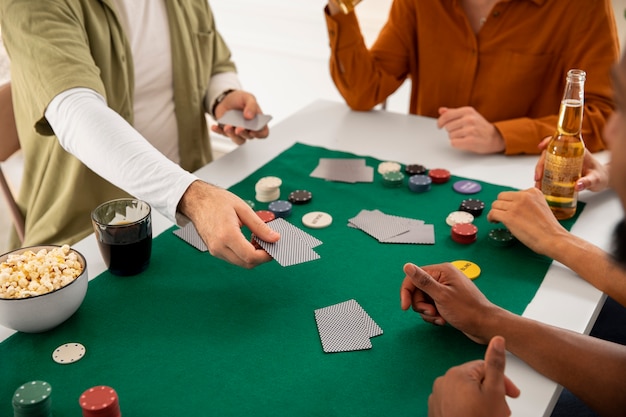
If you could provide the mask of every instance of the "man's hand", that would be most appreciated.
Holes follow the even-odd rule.
[[[493,203],[487,217],[490,222],[502,222],[516,238],[536,253],[552,257],[551,251],[555,248],[554,242],[560,238],[567,239],[566,234],[568,233],[558,221],[550,209],[542,192],[536,188],[531,188],[526,190],[501,192]]]
[[[442,107],[439,110],[439,117],[437,121],[437,127],[446,129],[448,133],[451,146],[458,149],[480,154],[486,154],[499,153],[505,151],[505,143],[499,131],[472,107],[462,107],[453,109]]]
[[[460,416],[471,417],[504,417],[512,415],[504,396],[515,398],[519,397],[520,391],[514,383],[505,376],[505,340],[501,337],[496,335],[490,342],[486,352],[484,361],[480,360],[470,362],[449,369],[444,376],[437,378],[434,383],[432,393],[428,399],[429,411],[429,417],[456,417]]]
[[[407,310],[410,306],[415,311],[419,313],[424,321],[438,325],[443,325],[447,322],[464,333],[473,340],[479,343],[486,344],[493,335],[489,334],[490,330],[483,325],[483,321],[492,317],[501,309],[488,301],[471,280],[450,263],[425,266],[421,268],[408,262],[404,267],[405,277],[401,287],[400,296],[402,309]]]
[[[207,246],[210,253],[214,256],[236,265],[249,269],[272,259],[264,250],[256,247],[246,239],[241,230],[241,226],[247,226],[254,235],[267,242],[275,242],[281,237],[278,233],[269,228],[243,200],[228,191],[201,181],[195,181],[189,187],[183,196],[179,205],[179,211],[190,219]]]
[[[262,111],[257,102],[255,97],[251,94],[241,90],[235,90],[228,94],[214,109],[216,119],[219,119],[227,110],[242,110],[244,118],[250,120],[254,118],[257,114],[262,114]],[[268,125],[257,131],[248,130],[242,127],[213,125],[210,129],[216,133],[227,136],[238,145],[242,145],[248,140],[256,138],[266,138],[269,134],[269,129]]]

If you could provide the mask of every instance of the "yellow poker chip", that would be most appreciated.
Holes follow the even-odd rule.
[[[472,262],[465,260],[457,260],[450,263],[466,275],[468,278],[473,280],[479,277],[481,271],[480,267],[476,264]]]

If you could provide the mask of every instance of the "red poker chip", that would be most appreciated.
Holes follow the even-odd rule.
[[[276,217],[274,213],[268,210],[259,210],[255,213],[266,223],[267,223],[275,219]]]
[[[445,183],[450,180],[451,176],[451,174],[448,170],[439,168],[435,169],[431,169],[428,173],[429,177],[431,178],[433,183],[440,184]]]
[[[79,403],[82,409],[83,417],[121,417],[121,413],[117,394],[113,388],[106,386],[95,386],[83,392],[79,399]]]
[[[456,242],[462,244],[468,244],[472,243],[476,241],[477,237],[478,228],[474,224],[468,223],[458,223],[453,226],[451,230],[451,238]]]

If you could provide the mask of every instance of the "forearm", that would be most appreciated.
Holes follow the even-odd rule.
[[[108,181],[132,195],[145,200],[156,209],[174,222],[179,200],[187,188],[197,178],[168,159],[148,143],[137,131],[115,112],[106,106],[103,98],[93,91],[85,89],[73,89],[61,94],[51,102],[46,112],[46,117],[54,130],[62,146],[92,170]]]
[[[507,349],[525,362],[538,372],[564,386],[602,415],[622,415],[626,407],[626,384],[623,379],[626,374],[626,347],[554,327],[501,310],[498,314],[490,315],[484,327],[492,335],[500,335],[505,338]]]
[[[568,267],[582,278],[626,307],[626,271],[614,262],[612,258],[603,250],[587,241],[565,231],[567,236],[554,238],[545,255]]]
[[[354,13],[345,14],[341,13],[331,16],[325,12],[331,51],[330,62],[330,74],[338,90],[350,107],[355,110],[366,111],[381,103],[394,91],[399,87],[404,80],[403,76],[396,77],[386,72],[383,63],[372,54],[367,48],[356,17]]]

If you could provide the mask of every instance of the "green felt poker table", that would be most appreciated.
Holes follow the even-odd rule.
[[[453,175],[445,184],[433,184],[430,191],[415,194],[407,186],[385,187],[375,167],[384,159],[295,142],[228,186],[231,191],[246,200],[254,200],[256,181],[269,175],[282,178],[281,199],[297,188],[308,190],[313,196],[309,204],[295,205],[286,220],[322,241],[315,249],[320,259],[282,268],[275,260],[249,271],[233,266],[191,246],[173,234],[177,227],[168,225],[154,238],[151,264],[145,272],[132,277],[117,277],[105,271],[92,277],[84,304],[71,318],[57,328],[41,334],[13,334],[0,344],[0,415],[11,415],[11,399],[17,386],[34,379],[48,382],[52,387],[52,409],[55,416],[81,415],[77,397],[90,386],[108,385],[118,392],[122,415],[160,417],[188,414],[203,416],[348,416],[425,416],[432,382],[449,367],[484,356],[484,346],[477,345],[453,328],[427,325],[414,312],[400,310],[399,289],[404,276],[401,266],[408,261],[421,265],[467,259],[481,266],[481,274],[474,282],[491,301],[521,315],[532,301],[552,263],[518,243],[506,247],[494,246],[486,235],[496,226],[487,222],[486,213],[499,192],[515,188],[476,179],[483,189],[470,197],[454,191],[452,185],[458,180],[473,177]],[[323,352],[313,311],[351,299],[356,300],[384,332],[371,340],[372,349],[337,353]],[[348,227],[348,220],[364,209],[422,220],[435,226],[435,245],[383,244],[360,230]],[[309,177],[321,158],[363,158],[375,170],[373,183],[344,183]],[[478,229],[476,242],[462,245],[452,240],[446,218],[467,197],[483,200],[487,208],[474,222]],[[75,363],[60,366],[50,358],[54,348],[71,341],[85,345],[86,355]],[[325,229],[309,229],[302,224],[301,217],[312,210],[330,213],[334,222]],[[420,163],[435,169],[429,162],[415,158],[402,163]],[[255,209],[266,209],[267,203],[255,202]],[[576,218],[562,223],[569,228],[576,224]],[[588,211],[581,202],[578,213]]]

